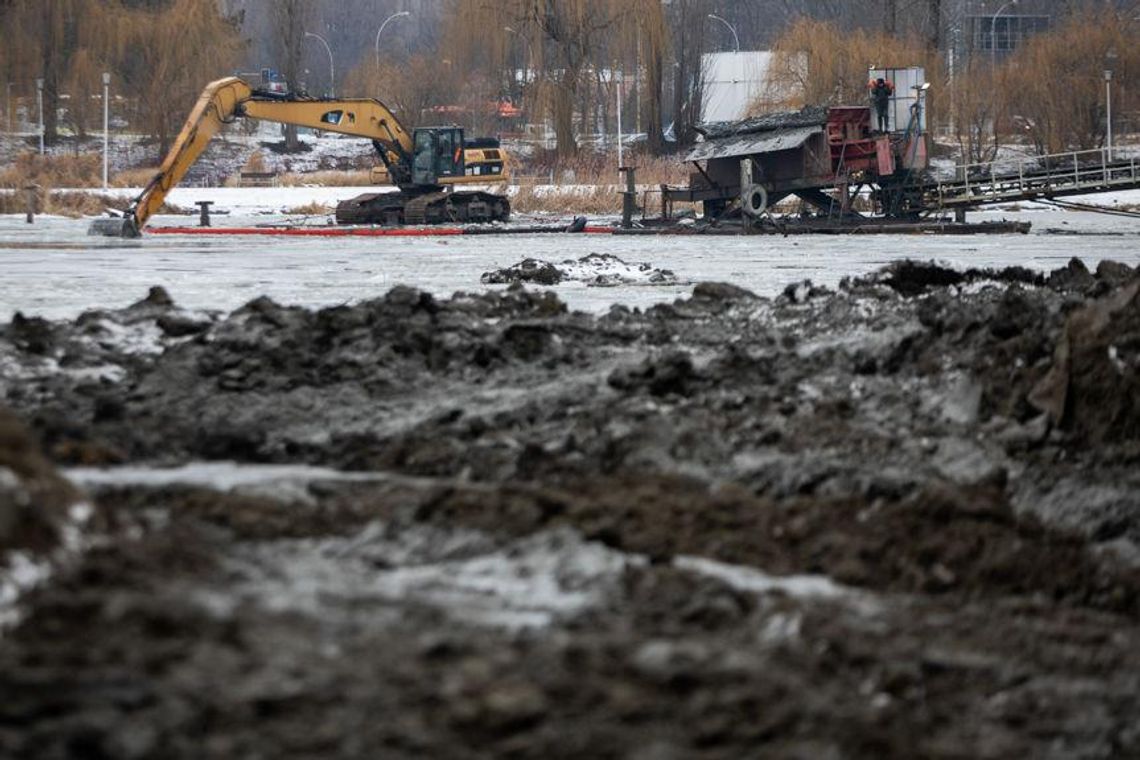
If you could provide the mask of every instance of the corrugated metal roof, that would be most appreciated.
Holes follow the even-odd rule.
[[[812,136],[824,132],[820,126],[809,126],[759,133],[746,134],[716,139],[711,139],[696,144],[684,160],[691,161],[749,155],[798,148]]]

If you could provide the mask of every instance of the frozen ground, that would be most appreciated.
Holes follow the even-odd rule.
[[[7,758],[636,758],[640,760],[771,758],[1140,758],[1140,279],[1130,266],[1067,264],[1038,280],[1022,269],[979,275],[905,262],[833,289],[798,287],[773,299],[714,282],[660,308],[567,314],[558,296],[536,288],[437,298],[404,286],[349,307],[312,311],[258,299],[228,315],[178,308],[160,288],[127,309],[94,311],[71,319],[0,318],[0,415],[0,756]],[[874,246],[929,247],[981,264],[1053,255],[1099,258],[1124,237],[683,240],[534,237],[463,241],[453,250],[399,245],[332,252],[324,276],[344,293],[356,267],[432,262],[440,282],[472,287],[484,260],[575,256],[575,248],[624,245],[623,256],[772,285],[784,266],[824,279],[874,260]],[[259,242],[243,257],[173,249],[159,235],[132,248],[96,251],[106,292],[134,299],[132,282],[107,285],[126,269],[141,282],[181,267],[204,303],[234,298],[233,280],[282,269],[280,241]],[[655,289],[555,287],[600,305]],[[280,281],[314,301],[295,280],[321,280],[320,267],[287,271]],[[320,258],[309,244],[288,254],[294,264]],[[39,287],[66,281],[65,257]],[[69,303],[95,305],[103,292],[92,288]],[[83,238],[65,256],[91,256]],[[446,273],[449,253],[465,263]]]
[[[321,306],[375,297],[397,284],[410,284],[438,295],[481,289],[480,274],[530,258],[558,261],[602,252],[673,271],[681,283],[715,280],[732,282],[762,294],[777,294],[789,283],[806,279],[833,286],[844,276],[863,274],[899,258],[935,259],[966,267],[1019,265],[1042,270],[1054,268],[1076,255],[1093,267],[1101,258],[1140,264],[1140,220],[1053,210],[992,211],[970,214],[971,219],[1019,219],[1034,223],[1030,235],[700,238],[539,235],[506,237],[285,239],[278,237],[145,236],[140,242],[91,238],[86,235],[87,220],[42,217],[31,227],[19,216],[0,216],[0,315],[15,311],[55,318],[73,316],[87,308],[124,306],[140,298],[150,285],[161,284],[184,307],[230,309],[263,294],[283,303]],[[232,226],[284,221],[279,210],[313,201],[330,202],[361,191],[357,188],[181,189],[172,193],[171,202],[188,207],[204,193],[234,214],[216,217],[217,225]],[[599,312],[616,303],[642,307],[689,293],[691,285],[590,287],[578,281],[557,285],[558,293],[573,308]],[[1100,203],[1134,203],[1139,193],[1121,193],[1093,198]],[[153,219],[154,226],[194,224],[191,218],[172,216]]]

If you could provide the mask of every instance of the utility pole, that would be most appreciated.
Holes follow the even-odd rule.
[[[103,103],[104,107],[103,132],[103,188],[108,189],[109,161],[109,87],[111,76],[109,72],[102,73],[103,89]]]

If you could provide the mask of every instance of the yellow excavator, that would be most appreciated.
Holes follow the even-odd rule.
[[[398,191],[363,194],[339,203],[335,212],[338,224],[372,224],[385,225],[507,221],[511,210],[506,196],[483,191],[457,191],[454,187],[466,184],[493,184],[507,180],[507,156],[495,138],[465,139],[463,128],[456,126],[421,127],[409,133],[386,105],[375,99],[330,99],[256,89],[240,78],[230,77],[211,82],[204,90],[158,172],[122,215],[94,220],[88,234],[136,238],[151,216],[161,207],[168,192],[176,186],[222,126],[241,118],[266,120],[370,139]]]

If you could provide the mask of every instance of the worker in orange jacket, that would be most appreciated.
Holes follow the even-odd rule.
[[[894,86],[892,82],[880,76],[877,80],[872,80],[867,84],[870,91],[870,97],[875,108],[877,116],[879,132],[887,132],[889,127],[888,113],[890,100],[894,90]]]

